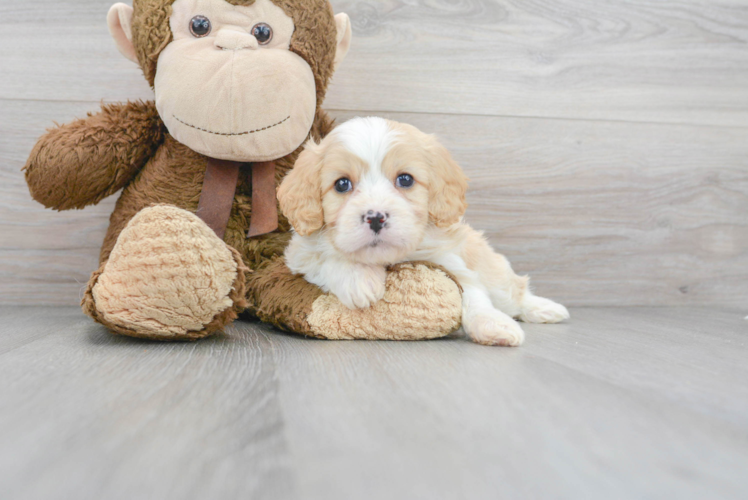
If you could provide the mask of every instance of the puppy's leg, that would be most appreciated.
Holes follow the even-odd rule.
[[[524,332],[518,323],[508,315],[493,307],[487,292],[481,287],[471,286],[463,286],[463,311],[462,324],[467,335],[475,342],[486,345],[513,346],[520,346],[524,341]]]
[[[524,332],[518,323],[508,315],[494,307],[488,291],[482,283],[479,273],[469,269],[461,257],[451,252],[434,259],[435,263],[441,265],[455,275],[458,281],[463,288],[463,306],[462,325],[465,332],[473,341],[485,345],[518,346],[524,342]]]
[[[348,309],[366,308],[382,299],[385,293],[386,269],[381,266],[347,264],[337,267],[328,273],[328,288]]]
[[[549,299],[536,296],[527,290],[523,298],[519,317],[523,322],[532,323],[557,323],[569,319],[570,315],[566,307]]]
[[[480,232],[469,227],[462,250],[463,257],[469,268],[478,272],[482,283],[488,290],[492,302],[495,307],[514,318],[518,318],[525,322],[532,323],[556,323],[569,318],[568,310],[562,305],[545,298],[535,296],[529,289],[529,278],[516,275],[507,259],[494,251]]]
[[[324,291],[334,294],[340,301],[344,305],[350,309],[365,308],[380,300],[385,295],[386,269],[382,266],[377,266],[358,264],[336,259],[329,259],[313,272],[305,275],[307,281],[317,285]]]

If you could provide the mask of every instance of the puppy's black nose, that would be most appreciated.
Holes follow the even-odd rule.
[[[387,214],[384,214],[370,210],[364,217],[364,220],[377,235],[384,226],[388,217]]]

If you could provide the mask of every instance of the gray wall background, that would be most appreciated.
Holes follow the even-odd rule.
[[[354,44],[329,93],[325,107],[341,120],[358,115],[380,115],[413,124],[442,138],[472,179],[467,220],[486,233],[498,250],[507,255],[518,272],[531,274],[536,291],[570,305],[748,305],[748,1],[436,0],[333,1],[336,12],[347,11],[354,24]],[[84,211],[54,213],[31,201],[20,170],[35,140],[55,121],[63,123],[97,109],[104,102],[151,98],[151,92],[137,67],[120,56],[108,35],[105,19],[111,0],[0,0],[0,131],[0,304],[75,304],[93,269],[116,196]]]

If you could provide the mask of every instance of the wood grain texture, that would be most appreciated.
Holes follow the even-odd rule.
[[[222,337],[199,343],[152,344],[117,338],[85,319],[77,309],[2,309],[2,334],[0,338],[0,380],[0,493],[7,499],[96,498],[126,499],[209,498],[291,498],[295,488],[277,397],[277,377],[268,340],[261,335]],[[9,342],[6,332],[16,337]]]
[[[354,498],[363,488],[369,498],[666,498],[740,498],[748,483],[743,471],[748,457],[748,430],[743,396],[748,392],[747,374],[738,353],[746,353],[746,326],[741,314],[715,311],[605,309],[573,310],[570,325],[526,325],[528,341],[520,350],[485,350],[462,339],[410,344],[383,343],[303,344],[293,337],[280,337],[277,351],[281,405],[288,415],[304,414],[304,419],[287,418],[286,427],[299,473],[299,487],[310,498]]]
[[[537,291],[572,305],[748,304],[748,53],[748,6],[740,1],[594,2],[583,0],[509,2],[477,0],[411,2],[333,1],[336,10],[351,14],[356,40],[330,91],[327,105],[340,120],[360,114],[384,115],[438,134],[472,178],[468,219],[511,259],[517,271],[531,275]],[[37,137],[55,121],[63,123],[98,108],[100,99],[121,100],[153,96],[138,69],[119,55],[109,37],[104,20],[109,1],[0,0],[0,15],[13,21],[0,32],[0,181],[0,304],[75,304],[95,264],[115,198],[83,211],[57,213],[44,210],[30,199],[20,169]]]
[[[330,108],[408,112],[525,116],[748,126],[748,6],[743,0],[668,0],[659,2],[600,0],[457,0],[404,1],[334,0],[334,9],[350,13],[355,37],[350,54],[337,75],[326,105]],[[105,14],[112,1],[4,0],[0,5],[0,15],[11,20],[0,33],[3,69],[0,75],[0,98],[89,101],[146,98],[151,94],[139,71],[118,54],[106,31]]]
[[[91,323],[75,308],[0,308],[0,492],[15,500],[168,498],[399,499],[629,498],[736,499],[748,497],[748,377],[745,309],[573,309],[570,323],[559,325],[526,325],[528,343],[517,349],[482,347],[457,335],[442,340],[418,343],[317,341],[282,334],[257,323],[238,322],[224,336],[193,344],[162,344],[111,336],[103,327]]]
[[[748,146],[743,129],[584,121],[421,114],[378,113],[437,134],[451,150],[471,178],[467,221],[485,231],[496,248],[509,257],[518,272],[531,275],[536,291],[571,305],[653,305],[708,304],[744,305],[748,298]],[[0,118],[2,153],[0,204],[0,275],[7,278],[0,286],[0,299],[5,303],[76,304],[96,261],[114,199],[83,211],[57,213],[43,209],[30,198],[20,171],[26,154],[51,117],[64,122],[92,108],[87,103],[44,103],[24,101],[9,103],[10,119]],[[355,112],[333,112],[339,120],[349,119]]]

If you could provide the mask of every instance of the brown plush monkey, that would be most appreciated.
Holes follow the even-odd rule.
[[[102,112],[49,131],[35,146],[24,169],[33,199],[56,210],[81,209],[122,189],[100,254],[100,267],[91,277],[82,305],[84,312],[116,333],[159,340],[198,339],[220,330],[244,311],[284,329],[321,338],[369,338],[416,339],[444,336],[459,327],[460,291],[452,279],[433,265],[409,263],[390,270],[386,298],[367,310],[349,310],[301,277],[292,275],[281,257],[290,236],[288,220],[276,214],[275,188],[290,169],[307,138],[319,140],[332,129],[332,122],[320,107],[333,72],[346,55],[352,36],[347,15],[334,16],[328,0],[134,0],[133,7],[116,3],[109,12],[107,23],[121,53],[139,64],[155,92],[155,102],[138,102],[103,106]]]

